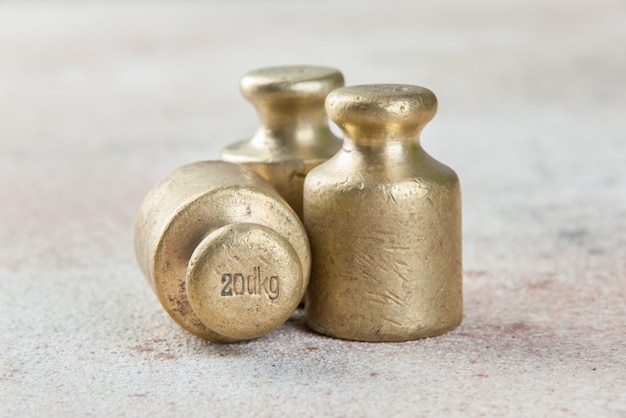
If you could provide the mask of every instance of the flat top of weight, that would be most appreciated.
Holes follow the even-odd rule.
[[[288,241],[271,229],[258,224],[245,223],[227,225],[211,233],[198,246],[191,257],[186,282],[187,292],[191,306],[201,321],[212,330],[225,337],[237,339],[248,339],[260,337],[277,328],[285,322],[296,308],[303,296],[304,290],[302,268],[297,254]]]
[[[422,126],[433,118],[437,110],[438,105],[437,98],[433,92],[426,88],[414,85],[396,84],[370,84],[344,87],[334,90],[326,97],[325,106],[328,115],[350,138],[395,137],[403,137],[412,138],[417,136]]]
[[[258,91],[256,92],[273,93],[283,91],[320,92],[325,94],[332,90],[342,86],[344,83],[343,74],[338,70],[333,68],[320,66],[298,65],[292,65],[290,66],[280,66],[260,68],[248,72],[241,78],[241,88],[244,93]]]
[[[430,90],[420,86],[400,84],[370,84],[342,87],[331,92],[326,99],[326,108],[331,118],[341,117],[352,118],[364,115],[369,118],[373,111],[376,117],[406,117],[426,113],[435,113],[438,104],[436,95]]]

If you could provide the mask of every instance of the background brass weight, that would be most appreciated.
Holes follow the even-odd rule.
[[[222,150],[221,159],[248,166],[269,182],[292,207],[301,218],[302,212],[302,192],[305,175],[314,167],[325,161],[337,152],[341,146],[341,142],[330,130],[327,116],[324,109],[324,99],[328,93],[344,84],[343,75],[337,69],[315,66],[280,66],[257,69],[247,73],[241,78],[240,89],[244,97],[253,104],[258,114],[259,126],[251,139],[235,143]]]
[[[316,331],[339,338],[368,341],[399,341],[434,336],[455,328],[462,320],[461,198],[459,180],[453,170],[435,160],[423,150],[418,139],[423,126],[434,117],[437,107],[437,98],[429,89],[407,85],[365,85],[341,88],[330,93],[326,100],[326,109],[330,117],[345,133],[343,149],[335,156],[309,173],[304,184],[304,220],[311,244],[313,262],[311,278],[306,300],[307,322]]]
[[[310,270],[310,249],[305,231],[297,215],[279,195],[259,175],[244,167],[220,161],[199,162],[178,168],[163,179],[149,192],[141,206],[135,230],[135,250],[139,265],[166,311],[181,327],[198,336],[216,342],[230,342],[258,337],[276,328],[286,321],[301,300],[307,287]]]

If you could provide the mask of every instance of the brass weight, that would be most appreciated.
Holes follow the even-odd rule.
[[[231,144],[222,150],[221,158],[226,161],[243,164],[251,168],[271,184],[292,207],[301,218],[302,212],[302,189],[305,176],[314,167],[325,161],[337,152],[341,146],[341,142],[330,130],[324,107],[324,99],[328,93],[344,84],[343,74],[332,68],[313,66],[279,66],[257,69],[249,72],[242,77],[240,85],[241,92],[245,98],[253,104],[258,114],[259,126],[251,139]]]
[[[458,326],[462,320],[461,194],[459,180],[454,171],[428,155],[418,141],[423,126],[434,117],[437,107],[437,97],[428,89],[409,85],[365,85],[341,88],[330,93],[326,100],[326,110],[345,135],[343,150],[308,174],[304,186],[304,221],[310,240],[313,260],[311,278],[305,304],[308,325],[318,332],[339,338],[366,341],[402,341],[438,335]]]
[[[178,168],[164,178],[148,193],[141,206],[135,230],[135,252],[140,267],[167,312],[181,327],[198,336],[216,342],[231,342],[259,337],[280,326],[293,312],[305,293],[310,272],[310,250],[307,236],[299,218],[283,199],[257,174],[244,167],[221,161],[195,163]]]

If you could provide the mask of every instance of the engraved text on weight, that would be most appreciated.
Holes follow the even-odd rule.
[[[275,300],[279,295],[280,282],[279,277],[275,275],[263,278],[262,279],[260,267],[253,267],[253,274],[246,276],[241,273],[226,273],[222,275],[221,280],[222,285],[221,296],[227,297],[231,296],[254,295],[261,295],[265,294],[271,300]]]

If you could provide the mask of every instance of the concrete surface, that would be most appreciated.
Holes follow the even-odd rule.
[[[472,2],[245,2],[0,2],[0,416],[626,416],[626,40],[626,5],[621,1],[480,1]],[[290,63],[322,64],[342,68],[348,83],[399,82],[426,85],[439,95],[440,112],[423,133],[424,148],[459,172],[464,192],[464,257],[465,321],[458,330],[437,338],[400,344],[373,344],[338,341],[308,331],[301,311],[276,332],[255,341],[233,345],[215,345],[186,334],[166,316],[136,266],[132,249],[132,229],[139,203],[152,184],[175,167],[195,160],[216,158],[221,146],[252,134],[256,121],[252,108],[238,94],[239,75],[255,67]]]

